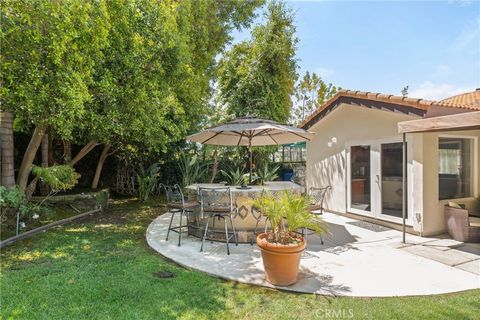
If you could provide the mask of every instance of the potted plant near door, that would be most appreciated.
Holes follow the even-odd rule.
[[[297,280],[297,278],[301,256],[306,247],[306,239],[300,235],[297,231],[303,228],[307,228],[320,235],[327,230],[322,219],[310,213],[308,209],[310,205],[308,197],[296,194],[286,191],[276,195],[269,193],[264,193],[258,198],[253,200],[253,204],[262,214],[266,216],[271,225],[271,231],[259,234],[256,240],[257,244],[261,250],[265,273],[267,281],[275,285],[282,286],[293,285]]]

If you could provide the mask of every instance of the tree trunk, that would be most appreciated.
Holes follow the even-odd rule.
[[[103,165],[106,159],[109,155],[108,151],[109,151],[111,146],[109,144],[105,144],[99,159],[97,165],[94,177],[91,186],[92,189],[97,189]]]
[[[64,152],[63,157],[64,163],[70,163],[72,159],[72,153],[71,146],[71,142],[66,140],[63,140]]]
[[[41,151],[41,160],[42,158],[41,165],[43,167],[48,167],[49,165],[49,134],[45,133],[42,140]],[[48,195],[50,191],[49,185],[41,181],[40,186],[40,192],[42,196]]]
[[[14,148],[13,125],[13,116],[11,112],[0,112],[0,144],[1,142],[0,153],[1,177],[0,185],[4,186],[8,188],[15,186],[14,159]]]
[[[50,166],[54,164],[55,163],[54,156],[53,147],[54,143],[53,134],[49,134],[48,137],[48,166]]]
[[[92,150],[94,149],[97,144],[97,141],[95,140],[91,140],[84,146],[72,160],[70,164],[73,166],[79,161]]]
[[[46,127],[35,127],[34,131],[21,163],[17,179],[19,187],[23,190],[25,190],[27,186],[28,180],[32,165],[39,147],[42,141],[45,131]]]

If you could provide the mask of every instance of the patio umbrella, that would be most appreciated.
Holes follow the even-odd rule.
[[[207,129],[194,135],[187,136],[186,139],[192,141],[205,144],[228,146],[245,146],[249,148],[250,174],[250,184],[252,181],[252,146],[279,145],[311,140],[313,133],[297,127],[287,125],[283,125],[273,121],[250,116],[238,118],[232,121],[213,127]]]

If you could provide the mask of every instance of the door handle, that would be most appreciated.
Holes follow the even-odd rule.
[[[376,178],[376,183],[379,184],[380,184],[380,177],[377,173]]]

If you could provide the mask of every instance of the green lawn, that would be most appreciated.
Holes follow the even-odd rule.
[[[145,240],[145,230],[151,220],[162,213],[162,208],[155,206],[154,200],[148,205],[141,205],[135,199],[115,200],[108,211],[102,215],[65,226],[17,243],[3,250],[1,254],[1,319],[211,319],[450,319],[480,319],[480,290],[454,294],[428,297],[363,299],[357,298],[338,298],[286,293],[219,280],[197,272],[184,269],[164,259],[148,247]],[[152,275],[158,271],[172,271],[177,277],[169,279],[161,279]]]

